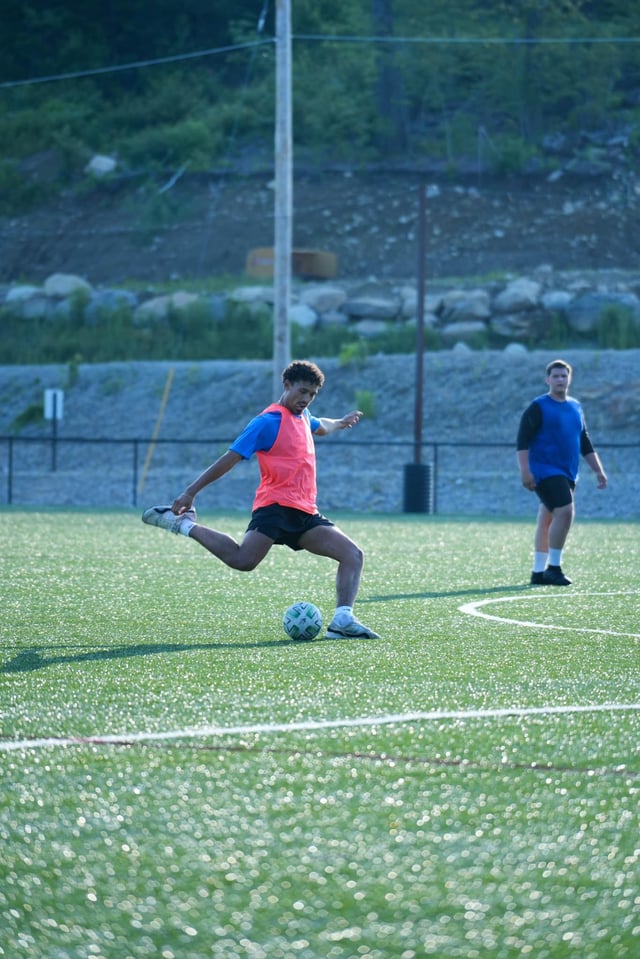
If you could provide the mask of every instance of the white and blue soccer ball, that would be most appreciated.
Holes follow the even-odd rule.
[[[290,606],[285,612],[283,618],[283,626],[287,635],[294,640],[313,640],[321,630],[323,623],[322,613],[313,603],[305,601],[299,601]]]

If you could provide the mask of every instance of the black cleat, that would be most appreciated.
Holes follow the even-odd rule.
[[[530,585],[544,585],[545,582],[544,577],[544,572],[540,571],[535,571],[531,573]]]
[[[549,565],[543,574],[543,582],[545,585],[566,586],[571,585],[571,580],[565,576],[560,566],[555,566]]]

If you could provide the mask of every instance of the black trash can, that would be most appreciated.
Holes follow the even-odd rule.
[[[404,471],[404,512],[433,514],[433,501],[432,464],[417,464],[405,464]]]

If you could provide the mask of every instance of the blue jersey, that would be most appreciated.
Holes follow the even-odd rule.
[[[576,482],[578,475],[580,455],[593,450],[587,431],[581,405],[576,399],[569,397],[563,401],[554,400],[547,393],[536,398],[523,415],[518,438],[518,449],[528,449],[530,469],[537,483],[546,478],[559,475],[565,476],[572,482]]]
[[[277,411],[262,413],[253,418],[229,447],[248,461],[255,452],[268,452],[274,444],[279,430],[281,419],[281,413]],[[312,433],[316,432],[320,426],[320,419],[313,416],[305,409],[301,415],[307,418]]]

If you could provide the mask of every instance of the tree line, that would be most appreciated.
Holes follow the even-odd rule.
[[[556,142],[594,150],[591,133],[622,137],[632,150],[640,139],[640,6],[633,0],[308,0],[292,0],[294,144],[299,157],[315,162],[373,163],[388,159],[438,163],[453,171],[469,159],[504,171],[544,162],[545,146]],[[273,149],[275,49],[274,0],[159,0],[151,6],[138,0],[44,0],[39,3],[5,0],[0,50],[0,191],[6,199],[20,195],[22,160],[32,154],[54,149],[61,158],[63,177],[71,177],[93,152],[115,154],[127,170],[152,174],[186,168],[195,173],[267,160]]]

